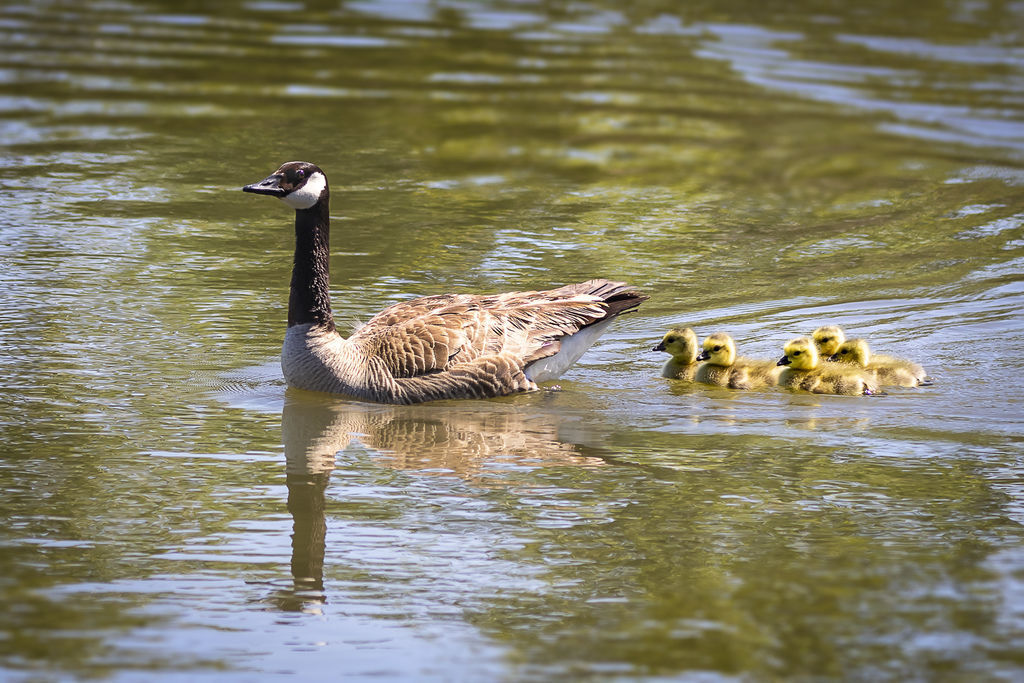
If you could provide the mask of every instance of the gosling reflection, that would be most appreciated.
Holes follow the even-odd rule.
[[[581,455],[579,446],[569,442],[577,423],[569,416],[531,404],[498,401],[404,406],[368,404],[291,389],[287,390],[282,416],[282,431],[286,460],[287,507],[293,519],[291,568],[294,590],[276,598],[279,608],[288,611],[315,611],[325,602],[323,573],[326,539],[325,491],[338,454],[355,442],[369,450],[375,465],[398,469],[418,469],[430,474],[443,473],[481,480],[491,471],[496,479],[504,475],[500,462],[541,465],[559,464],[590,467],[607,465],[605,459]]]

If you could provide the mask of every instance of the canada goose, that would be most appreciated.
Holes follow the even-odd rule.
[[[620,313],[636,308],[646,297],[623,283],[599,279],[548,290],[487,295],[445,294],[420,298],[392,305],[380,312],[346,340],[336,331],[329,300],[329,189],[325,173],[314,164],[296,161],[284,164],[264,180],[244,187],[242,191],[276,197],[295,210],[296,244],[290,290],[288,320],[281,360],[284,377],[289,385],[303,389],[340,394],[383,403],[407,404],[449,398],[484,398],[538,389],[536,383],[557,378],[575,362]]]
[[[662,351],[670,354],[671,358],[665,363],[662,369],[662,377],[676,379],[683,379],[692,380],[697,367],[698,341],[696,334],[691,328],[677,327],[665,334],[662,340],[652,351]]]
[[[915,362],[900,358],[872,353],[866,339],[850,339],[841,344],[830,360],[841,363],[848,363],[863,369],[873,376],[880,385],[891,385],[907,387],[914,387],[930,383],[923,367]]]
[[[834,325],[818,327],[812,334],[812,338],[817,348],[819,359],[829,359],[838,349],[845,339],[845,334],[841,327]]]
[[[878,393],[877,384],[869,375],[857,367],[835,363],[821,364],[815,343],[807,337],[801,337],[792,340],[784,346],[785,355],[778,361],[778,365],[785,366],[778,380],[780,386],[810,391],[814,393],[822,393],[852,395],[868,395]]]
[[[777,384],[777,378],[781,371],[773,362],[738,357],[735,342],[727,333],[714,333],[705,338],[701,352],[697,358],[702,361],[695,374],[695,381],[738,389],[749,389]]]

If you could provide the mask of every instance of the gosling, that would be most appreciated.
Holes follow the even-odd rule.
[[[821,364],[815,343],[807,337],[799,337],[788,342],[784,348],[785,355],[778,361],[778,366],[786,366],[777,380],[780,386],[809,391],[813,393],[851,395],[870,395],[879,393],[878,386],[874,379],[861,369],[855,366],[836,363]]]
[[[862,369],[874,376],[878,384],[906,387],[914,387],[931,384],[922,365],[906,359],[872,353],[866,339],[850,339],[841,344],[830,360],[840,363],[849,364]]]
[[[691,328],[685,327],[676,327],[666,333],[661,342],[651,350],[669,353],[671,357],[664,365],[662,369],[662,377],[673,379],[679,379],[692,380],[698,365],[697,360],[699,346],[697,336]]]
[[[838,351],[839,347],[845,340],[845,334],[842,328],[836,325],[828,325],[817,328],[812,334],[812,338],[817,348],[819,359],[829,359]]]
[[[725,333],[714,333],[705,338],[701,352],[696,358],[702,362],[698,368],[694,378],[698,382],[738,389],[750,389],[776,385],[781,371],[770,361],[755,360],[737,356],[736,346],[731,336]]]

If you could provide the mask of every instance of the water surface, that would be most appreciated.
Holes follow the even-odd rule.
[[[0,411],[0,600],[0,677],[12,680],[117,679],[245,680],[344,675],[392,680],[695,679],[1016,680],[1024,673],[1024,315],[1024,61],[1022,5],[1000,1],[894,8],[890,4],[718,3],[372,2],[56,2],[0,2],[0,9]],[[332,292],[339,328],[346,332],[384,306],[420,294],[542,288],[597,276],[629,281],[652,296],[639,313],[624,317],[551,391],[487,401],[387,407],[286,390],[276,360],[283,334],[292,243],[289,211],[276,202],[237,191],[292,158],[318,162],[332,181]],[[722,390],[658,377],[663,357],[648,351],[673,324],[731,332],[746,355],[777,358],[785,341],[827,322],[842,325],[877,348],[924,362],[935,384],[869,398]]]

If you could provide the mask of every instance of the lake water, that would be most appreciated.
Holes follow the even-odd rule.
[[[408,680],[1020,680],[1024,675],[1024,8],[1020,2],[879,3],[416,1],[0,2],[0,352],[0,680],[271,680],[318,676]],[[551,391],[494,400],[388,407],[286,390],[279,369],[293,236],[288,208],[238,191],[292,158],[319,163],[333,183],[333,307],[343,333],[391,302],[425,294],[544,288],[597,276],[629,281],[652,298],[613,328]],[[745,355],[777,359],[786,340],[833,322],[881,350],[921,361],[935,384],[876,397],[821,396],[778,390],[739,392],[659,378],[664,355],[649,351],[673,324],[733,334]]]

